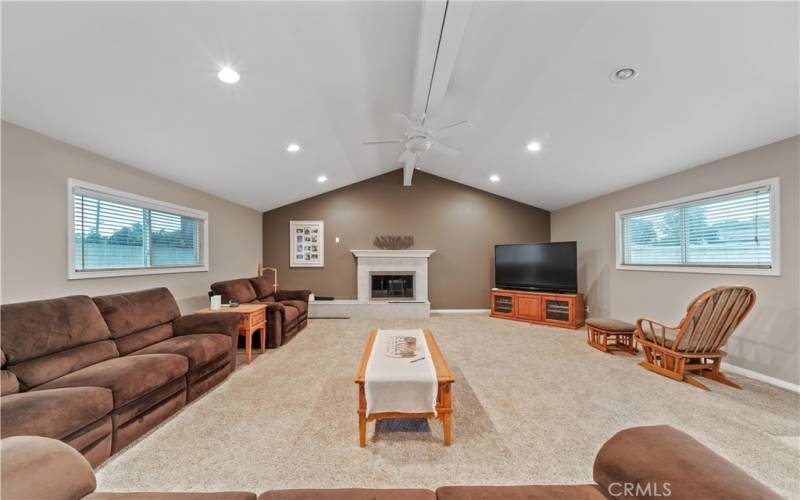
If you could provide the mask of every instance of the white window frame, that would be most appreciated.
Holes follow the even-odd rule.
[[[780,208],[779,177],[774,177],[764,180],[730,187],[639,207],[617,211],[615,215],[616,269],[631,271],[647,271],[714,274],[781,276],[780,229]],[[623,216],[634,213],[679,205],[757,188],[769,185],[770,194],[771,256],[772,264],[771,268],[726,267],[683,265],[632,265],[624,263]]]
[[[197,272],[209,272],[209,217],[207,212],[186,207],[87,182],[68,177],[67,188],[67,241],[68,253],[67,280],[163,274]],[[75,265],[76,247],[74,233],[74,192],[76,188],[97,193],[98,197],[138,207],[167,212],[172,214],[195,218],[202,221],[202,235],[201,264],[197,265],[130,268],[122,269],[76,270]]]

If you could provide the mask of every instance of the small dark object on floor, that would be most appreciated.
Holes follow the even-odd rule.
[[[430,432],[430,427],[427,419],[423,418],[399,418],[395,419],[382,419],[376,421],[375,432]]]
[[[334,297],[330,296],[319,296],[315,295],[315,300],[318,301],[333,301],[334,299]]]

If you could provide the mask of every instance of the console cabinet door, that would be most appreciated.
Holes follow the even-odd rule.
[[[517,303],[517,316],[521,318],[540,321],[542,317],[542,305],[540,297],[536,296],[516,295]]]
[[[542,296],[543,305],[542,310],[545,320],[552,323],[558,323],[567,325],[571,325],[574,320],[574,308],[573,301],[564,297],[554,296]]]
[[[495,293],[492,297],[492,311],[494,315],[511,317],[515,316],[514,294],[509,294]]]

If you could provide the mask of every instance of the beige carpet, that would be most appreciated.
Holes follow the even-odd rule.
[[[732,374],[731,378],[745,388],[741,391],[709,381],[711,393],[644,371],[633,356],[604,354],[585,345],[585,332],[543,327],[473,315],[446,315],[424,320],[313,320],[307,329],[287,345],[257,357],[249,366],[242,365],[227,381],[116,456],[98,470],[98,489],[111,491],[170,490],[206,491],[238,489],[260,492],[268,489],[306,487],[435,487],[446,484],[558,484],[591,482],[593,458],[602,443],[617,431],[635,425],[669,424],[687,432],[787,497],[800,498],[800,451],[796,445],[800,429],[800,395]],[[368,426],[368,447],[357,447],[356,388],[353,379],[368,331],[373,328],[431,328],[457,377],[454,393],[454,444],[443,448],[440,423],[399,431],[390,427],[375,435],[373,423]]]

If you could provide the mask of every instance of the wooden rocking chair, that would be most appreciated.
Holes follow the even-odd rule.
[[[687,313],[677,327],[669,327],[650,319],[639,319],[637,322],[636,337],[647,358],[639,364],[649,370],[679,381],[683,381],[700,388],[710,390],[706,386],[685,372],[695,372],[699,375],[736,388],[742,388],[726,378],[720,371],[721,360],[726,354],[722,349],[737,327],[753,307],[756,297],[754,290],[747,287],[733,286],[713,288],[699,295],[687,308]]]

